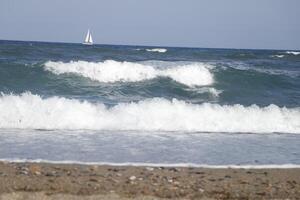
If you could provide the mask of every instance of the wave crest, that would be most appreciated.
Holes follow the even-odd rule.
[[[75,61],[77,62],[72,61],[68,63],[59,62],[55,62],[49,61],[45,63],[45,69],[55,74],[74,73],[78,75],[92,79],[98,81],[107,83],[120,82],[134,82],[146,80],[151,79],[158,77],[168,77],[178,82],[186,85],[191,86],[211,85],[213,82],[213,74],[209,70],[209,66],[201,63],[198,63],[187,65],[161,69],[156,68],[153,66],[130,62],[119,62],[111,60],[106,61],[102,62],[95,63],[97,62]]]
[[[273,55],[270,57],[275,58],[282,58],[286,56],[284,55]]]
[[[284,53],[297,56],[298,55],[300,55],[300,52],[294,51],[287,51]]]
[[[284,133],[300,133],[300,108],[281,108],[275,105],[271,105],[266,107],[259,107],[255,105],[245,107],[241,105],[223,106],[216,104],[207,103],[198,105],[184,102],[175,99],[171,101],[159,98],[150,99],[134,103],[122,103],[110,108],[101,103],[95,104],[85,101],[74,100],[58,97],[53,97],[44,99],[39,96],[28,93],[24,93],[20,95],[2,95],[0,98],[0,128],[41,129],[72,129],[109,130],[127,130],[150,131],[173,131],[196,132],[240,132],[263,133],[281,132]]]
[[[167,52],[167,49],[161,48],[154,48],[152,49],[146,49],[146,51],[151,52],[156,52],[163,53]]]

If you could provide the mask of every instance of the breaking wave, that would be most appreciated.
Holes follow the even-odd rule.
[[[284,55],[273,55],[270,57],[277,58],[282,58],[286,56]]]
[[[173,131],[196,132],[240,132],[263,133],[281,132],[282,133],[300,133],[300,108],[282,108],[275,105],[270,105],[266,107],[259,107],[255,105],[247,107],[240,105],[222,105],[208,103],[200,104],[192,104],[174,99],[171,101],[160,98],[155,98],[133,103],[121,103],[112,107],[108,107],[101,103],[96,104],[86,101],[82,101],[60,97],[42,98],[38,95],[34,95],[28,92],[20,95],[4,94],[0,95],[0,128],[35,129],[67,129],[74,130],[78,129],[101,130],[128,130],[151,131]]]
[[[300,55],[300,52],[294,51],[287,51],[284,53],[288,54],[295,55]]]
[[[147,80],[159,77],[167,77],[172,79],[182,84],[189,86],[195,86],[210,85],[214,82],[213,75],[209,69],[211,66],[201,63],[197,63],[186,65],[161,69],[157,68],[153,66],[130,62],[119,62],[111,60],[106,60],[108,61],[100,62],[72,61],[68,63],[59,62],[55,62],[49,61],[45,63],[45,69],[55,74],[74,73],[81,76],[89,78],[96,81],[108,83],[119,82],[134,82]]]
[[[163,53],[167,52],[167,49],[161,48],[154,48],[152,49],[146,49],[146,51],[151,52],[156,52]]]

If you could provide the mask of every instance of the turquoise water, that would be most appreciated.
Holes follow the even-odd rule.
[[[86,46],[78,44],[0,41],[0,137],[1,141],[0,159],[40,159],[57,161],[108,162],[121,163],[132,162],[161,163],[189,163],[219,165],[240,164],[300,164],[299,154],[300,150],[300,79],[300,51],[185,48],[101,45]],[[83,143],[92,139],[94,143]],[[32,144],[36,149],[29,147],[28,143]],[[238,154],[228,147],[234,147]],[[122,158],[122,152],[128,152]],[[106,141],[108,146],[102,147]],[[155,151],[149,147],[155,146]]]

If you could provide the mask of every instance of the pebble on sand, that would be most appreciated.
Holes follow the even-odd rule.
[[[136,176],[132,176],[128,179],[132,181],[136,180]]]

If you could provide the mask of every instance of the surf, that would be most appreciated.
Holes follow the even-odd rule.
[[[100,62],[72,61],[67,63],[61,62],[57,62],[49,61],[44,64],[44,69],[58,75],[62,74],[71,73],[91,79],[97,81],[106,83],[123,82],[136,82],[148,80],[153,79],[159,77],[167,77],[179,83],[189,86],[197,86],[212,85],[214,81],[213,73],[209,71],[212,66],[202,63],[196,63],[184,65],[174,66],[176,67],[158,68],[148,64],[143,64],[135,62],[120,62],[112,60],[105,60],[107,61]]]
[[[0,128],[5,129],[58,129],[77,130],[81,129],[98,130],[133,130],[142,132],[145,131],[181,131],[186,133],[193,132],[213,132],[236,133],[240,132],[249,133],[300,133],[300,108],[288,108],[271,105],[264,107],[260,107],[256,105],[247,106],[239,105],[222,105],[209,103],[197,104],[193,104],[183,101],[175,99],[171,100],[160,98],[152,98],[136,102],[124,103],[120,103],[114,106],[107,106],[102,103],[94,103],[61,97],[56,96],[46,98],[27,92],[20,95],[6,94],[2,94],[0,98]]]

